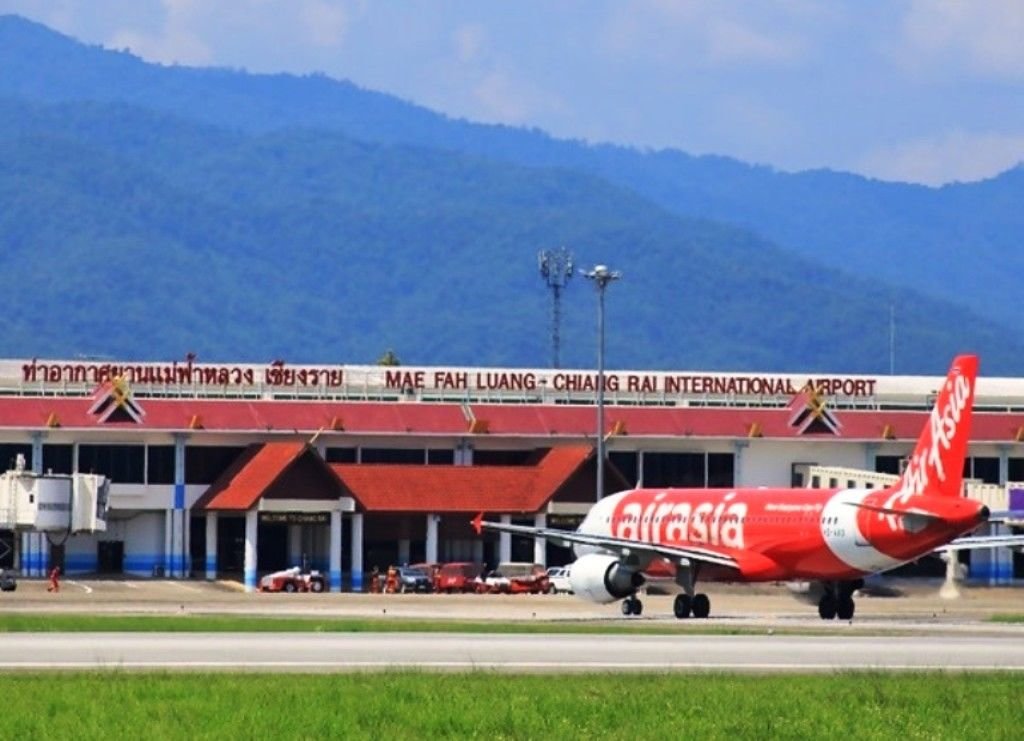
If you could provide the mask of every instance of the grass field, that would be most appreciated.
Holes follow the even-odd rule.
[[[695,620],[660,622],[649,622],[640,620],[606,621],[482,621],[426,618],[294,617],[200,614],[150,615],[67,613],[0,613],[0,633],[35,632],[332,632],[340,633],[425,632],[548,634],[603,634],[676,635],[682,633],[712,635],[762,635],[769,631],[778,635],[832,635],[844,631],[860,635],[913,635],[918,633],[912,625],[905,629],[889,626],[880,628],[869,623],[823,623],[820,627],[731,625]],[[990,618],[992,622],[1013,623],[1024,622],[1024,615],[998,615]]]
[[[657,675],[513,676],[481,672],[465,674],[394,673],[345,675],[173,674],[104,673],[100,674],[11,674],[0,677],[0,738],[144,738],[148,739],[307,738],[666,739],[670,738],[737,739],[790,738],[1007,739],[1020,737],[1022,680],[1012,675],[862,674],[794,676]]]
[[[440,620],[423,618],[291,617],[220,615],[129,615],[0,613],[0,633],[27,632],[367,632],[432,632],[558,634],[574,633],[603,634],[642,634],[655,635],[676,634],[682,631],[724,635],[764,634],[765,629],[742,626],[725,626],[696,621],[654,624],[639,621],[603,622],[537,621],[533,622],[507,621]]]
[[[993,615],[990,619],[991,622],[1004,623],[1024,623],[1024,613],[1002,613]]]

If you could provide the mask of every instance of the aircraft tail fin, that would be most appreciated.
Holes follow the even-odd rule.
[[[920,495],[961,496],[964,463],[969,439],[979,357],[972,355],[961,355],[954,358],[947,376],[937,395],[935,403],[897,488],[904,495]]]

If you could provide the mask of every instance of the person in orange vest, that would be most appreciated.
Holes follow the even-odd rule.
[[[47,589],[48,592],[59,592],[59,586],[60,566],[54,566],[49,575],[49,585]]]
[[[381,590],[381,584],[379,570],[377,566],[375,565],[372,570],[370,580],[370,593],[379,593]]]
[[[398,591],[398,575],[397,570],[392,564],[388,569],[386,578],[385,589],[385,593],[394,593]]]

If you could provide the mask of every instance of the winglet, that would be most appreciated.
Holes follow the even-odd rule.
[[[477,535],[480,535],[482,532],[482,526],[484,514],[483,512],[479,512],[471,521],[472,526]]]

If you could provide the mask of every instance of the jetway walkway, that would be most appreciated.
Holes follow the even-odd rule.
[[[109,496],[109,482],[104,476],[78,473],[69,475],[36,474],[26,470],[21,458],[15,468],[0,475],[0,530],[40,533],[92,533],[106,530]]]

